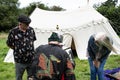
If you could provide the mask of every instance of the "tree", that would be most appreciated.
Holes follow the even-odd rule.
[[[18,12],[18,7],[19,5],[18,0],[0,0],[0,31],[4,31],[11,28],[13,27],[11,26],[15,26],[17,22],[15,21],[17,20],[15,20],[17,16],[19,11]]]
[[[53,6],[49,9],[52,11],[62,11],[66,9],[61,8],[63,7],[57,6],[53,5],[55,6]]]
[[[103,3],[99,6],[96,8],[98,12],[99,12],[106,17],[107,17],[114,30],[116,31],[119,36],[120,34],[120,6],[116,6],[118,1],[119,0],[107,0],[107,1]]]
[[[18,21],[17,20],[18,16],[22,14],[24,14],[28,16],[32,13],[35,8],[38,7],[45,10],[54,11],[59,11],[64,10],[62,8],[58,6],[54,6],[50,8],[44,4],[40,2],[34,2],[32,3],[28,6],[24,8],[19,8],[20,2],[19,4],[18,0],[0,0],[0,33],[1,31],[5,31],[9,30],[14,27],[17,26]]]
[[[32,2],[34,3],[30,3],[30,5],[22,9],[22,12],[27,15],[29,16],[34,10],[36,7],[37,7],[44,10],[53,11],[57,11],[66,10],[64,9],[59,6],[55,6],[49,7],[46,5],[40,2]]]

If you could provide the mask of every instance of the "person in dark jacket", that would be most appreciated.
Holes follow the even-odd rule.
[[[97,76],[98,78],[98,80],[104,80],[104,71],[103,69],[107,59],[111,51],[114,51],[116,54],[116,51],[112,44],[113,44],[113,43],[112,39],[108,36],[107,35],[107,34],[103,32],[99,32],[99,33],[93,35],[89,38],[87,50],[88,59],[90,67],[90,73],[91,71],[90,76],[90,80],[97,80]]]
[[[34,79],[32,80],[61,80],[63,76],[62,76],[64,73],[64,80],[75,80],[75,76],[73,71],[73,67],[69,57],[65,50],[63,50],[61,45],[60,44],[62,41],[62,36],[55,32],[52,32],[52,34],[48,39],[48,44],[44,45],[40,45],[40,46],[36,48],[36,54],[35,58],[33,62],[33,75]],[[56,56],[57,61],[57,65],[52,62],[53,66],[54,64],[53,69],[55,74],[51,76],[53,77],[49,79],[46,77],[46,78],[44,77],[43,79],[44,73],[43,75],[42,73],[40,78],[42,79],[38,79],[38,77],[36,77],[37,71],[36,65],[38,65],[38,57],[39,59],[39,61],[44,62],[46,61],[41,60],[42,58],[39,58],[40,53],[41,55],[42,53],[48,57],[49,58],[52,54],[55,58]],[[41,62],[40,64],[42,64]]]
[[[16,80],[22,80],[22,77],[25,70],[27,71],[28,77],[28,79],[30,75],[31,77],[31,70],[30,66],[31,67],[35,52],[34,49],[34,42],[36,39],[35,33],[32,27],[29,26],[29,25],[31,21],[32,20],[28,17],[24,15],[20,15],[18,18],[19,25],[16,27],[10,30],[7,41],[6,42],[6,43],[8,46],[9,47],[15,51],[13,53],[15,62],[16,76]]]

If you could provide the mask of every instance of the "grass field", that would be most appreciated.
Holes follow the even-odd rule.
[[[7,34],[5,33],[0,33],[0,80],[15,80],[15,73],[14,64],[12,63],[4,63],[3,61],[6,55],[9,48],[6,46],[6,42]],[[88,62],[87,60],[80,60],[76,57],[75,56],[76,65],[75,72],[76,76],[76,80],[89,80],[90,75],[89,71],[89,67]],[[106,65],[105,64],[105,69],[111,69],[115,68],[120,67],[120,56],[116,55],[111,55],[108,59]],[[25,72],[23,80],[27,80],[26,78],[26,74]]]

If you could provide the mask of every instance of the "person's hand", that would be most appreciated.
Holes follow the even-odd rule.
[[[29,78],[28,80],[33,80],[33,78]]]
[[[12,49],[14,49],[14,46],[8,46]]]
[[[94,59],[93,64],[97,69],[100,65],[100,61],[96,60],[95,61]]]

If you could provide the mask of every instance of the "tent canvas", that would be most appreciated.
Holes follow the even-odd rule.
[[[98,12],[92,7],[88,6],[84,7],[81,7],[78,9],[70,11],[47,11],[37,8],[36,8],[30,16],[30,17],[32,21],[30,24],[35,30],[37,38],[37,41],[35,41],[35,48],[42,44],[47,44],[48,40],[48,38],[53,31],[57,31],[56,28],[57,25],[59,27],[59,31],[64,35],[63,42],[63,44],[67,47],[71,47],[72,41],[73,40],[75,47],[76,52],[79,59],[87,59],[86,54],[87,43],[90,36],[95,33],[100,32],[105,32],[110,36],[113,38],[113,42],[114,47],[118,50],[118,53],[120,53],[119,51],[120,47],[120,40],[115,31],[114,31],[107,18],[106,18]],[[11,50],[9,50],[8,54],[9,54]],[[7,62],[7,59],[5,59],[5,62]]]

